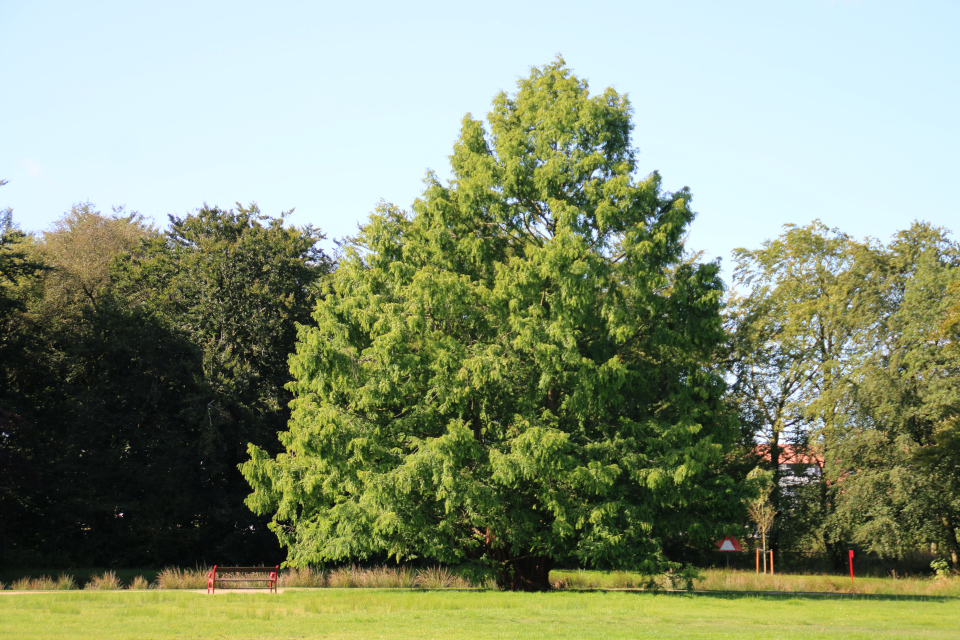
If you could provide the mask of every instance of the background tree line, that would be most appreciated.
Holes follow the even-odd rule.
[[[274,535],[242,503],[248,491],[238,469],[251,442],[275,452],[288,417],[287,356],[295,342],[297,322],[307,322],[314,305],[317,281],[333,264],[316,243],[324,236],[313,228],[293,228],[251,206],[228,211],[206,206],[184,218],[171,217],[168,229],[160,232],[135,213],[116,210],[108,216],[83,203],[76,206],[50,230],[30,237],[7,223],[3,236],[0,308],[3,333],[0,352],[0,552],[5,564],[110,565],[264,561],[281,556]]]
[[[277,437],[289,421],[288,358],[296,341],[296,322],[308,323],[324,275],[332,272],[333,260],[318,248],[319,231],[291,228],[251,207],[228,211],[206,207],[158,232],[137,215],[119,210],[105,216],[86,204],[76,206],[49,231],[31,237],[17,229],[6,214],[0,268],[0,376],[0,532],[4,563],[107,564],[191,563],[208,559],[258,560],[280,554],[273,533],[243,503],[250,490],[237,470],[249,442],[273,454],[281,450]],[[740,417],[738,469],[769,468],[773,487],[770,498],[778,514],[771,532],[772,546],[782,551],[819,551],[841,557],[850,546],[891,558],[931,546],[957,567],[960,506],[960,249],[944,230],[917,222],[887,243],[857,240],[819,223],[789,229],[757,250],[739,250],[726,310],[729,349],[714,364],[728,375],[727,401]],[[826,465],[819,480],[792,486],[783,479],[792,473],[757,456],[756,444],[767,445],[775,460],[790,446],[820,455]]]

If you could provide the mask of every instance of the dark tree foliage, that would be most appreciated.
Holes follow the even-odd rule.
[[[331,269],[333,263],[317,245],[324,236],[316,229],[285,227],[282,216],[274,218],[261,214],[257,206],[239,207],[234,211],[205,206],[194,214],[181,218],[170,216],[170,230],[163,236],[149,240],[140,252],[118,266],[116,279],[118,290],[128,303],[190,342],[197,354],[208,395],[201,415],[210,452],[203,460],[204,472],[217,487],[218,500],[205,504],[202,510],[219,520],[220,538],[228,542],[219,554],[262,561],[265,552],[276,554],[276,543],[266,532],[265,522],[244,507],[245,487],[237,467],[245,460],[248,443],[276,450],[276,433],[285,427],[292,395],[284,388],[290,377],[287,360],[295,345],[297,324],[308,321],[314,304],[317,280]]]
[[[206,391],[197,350],[188,342],[150,318],[113,306],[85,312],[84,324],[46,333],[42,345],[24,345],[32,350],[18,365],[19,390],[30,399],[20,403],[25,416],[7,435],[8,448],[26,458],[39,473],[39,484],[23,488],[34,509],[33,527],[18,534],[17,547],[52,562],[78,564],[152,564],[188,557],[211,529],[202,525],[210,516],[196,513],[201,504],[220,499],[200,462],[211,453],[205,442],[203,413]]]
[[[5,533],[2,549],[6,562],[87,565],[145,565],[267,561],[279,552],[261,521],[243,505],[242,479],[237,469],[249,441],[269,447],[287,418],[286,355],[293,349],[296,322],[306,319],[314,303],[314,283],[331,265],[315,245],[322,236],[314,230],[285,227],[282,219],[261,215],[254,207],[233,212],[207,208],[183,218],[172,218],[168,232],[114,233],[115,238],[145,238],[137,244],[116,245],[113,263],[99,254],[78,264],[97,265],[93,272],[81,271],[66,258],[102,247],[102,230],[137,223],[135,217],[103,217],[86,205],[71,213],[39,247],[53,269],[42,289],[13,316],[0,400],[4,413],[0,485]]]

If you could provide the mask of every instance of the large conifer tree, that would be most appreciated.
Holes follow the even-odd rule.
[[[594,97],[559,59],[520,81],[517,94],[496,96],[487,126],[467,115],[451,158],[454,178],[444,185],[433,174],[411,214],[383,204],[354,239],[314,314],[316,325],[302,328],[292,367],[293,418],[281,438],[287,451],[274,458],[254,446],[243,470],[254,490],[247,503],[258,513],[275,513],[273,525],[294,567],[379,554],[454,562],[474,561],[493,568],[503,589],[547,589],[549,570],[557,560],[658,572],[670,565],[662,550],[666,537],[705,545],[726,524],[739,503],[739,486],[716,469],[736,433],[721,400],[725,386],[709,363],[723,335],[719,311],[722,288],[715,264],[698,264],[684,258],[683,239],[693,216],[687,191],[664,193],[658,173],[636,180],[630,104],[611,88]]]

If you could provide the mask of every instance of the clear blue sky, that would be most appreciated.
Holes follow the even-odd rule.
[[[15,221],[26,230],[44,230],[76,202],[91,201],[105,212],[122,203],[165,224],[167,213],[182,215],[206,203],[224,206],[255,201],[269,214],[295,208],[293,223],[318,225],[333,237],[351,233],[381,198],[406,207],[419,195],[427,168],[444,175],[463,114],[486,115],[493,95],[559,54],[597,92],[610,85],[633,100],[640,173],[660,170],[669,189],[690,185],[698,213],[689,244],[727,262],[735,246],[755,247],[790,223],[805,224],[816,218],[860,237],[886,238],[917,218],[960,231],[960,60],[960,2],[783,0],[758,2],[525,2],[518,0],[463,4],[446,2],[68,2],[0,0],[0,177],[11,182],[0,190],[0,207],[13,206]]]

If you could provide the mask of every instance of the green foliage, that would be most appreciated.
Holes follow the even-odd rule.
[[[955,288],[960,279],[960,246],[948,239],[944,230],[917,223],[897,235],[888,247],[873,251],[861,260],[871,282],[864,295],[871,313],[865,315],[859,341],[869,348],[850,377],[849,407],[846,411],[846,431],[836,445],[842,471],[838,470],[838,517],[854,541],[883,554],[896,555],[899,549],[933,543],[943,548],[956,565],[960,560],[960,495],[953,488],[956,472],[950,469],[950,447],[937,446],[960,409],[960,355],[938,331],[956,300]]]
[[[296,355],[290,360],[295,398],[289,430],[280,436],[286,451],[275,457],[255,446],[242,470],[254,490],[247,502],[258,513],[275,514],[273,526],[295,567],[378,554],[453,562],[473,561],[497,569],[501,586],[514,589],[548,589],[547,574],[554,561],[569,558],[594,565],[638,568],[652,574],[673,566],[661,551],[666,538],[679,538],[690,544],[708,544],[739,509],[742,488],[718,470],[736,432],[722,401],[725,386],[710,362],[723,334],[719,310],[722,288],[715,265],[684,260],[682,239],[693,216],[687,191],[664,193],[657,173],[635,181],[629,102],[610,88],[596,97],[558,60],[520,81],[517,94],[496,96],[487,126],[467,115],[451,157],[454,179],[444,186],[431,173],[411,215],[383,203],[351,242],[314,313],[314,326],[301,328]]]
[[[949,575],[949,563],[941,557],[931,562],[931,567],[938,578],[947,578]]]
[[[55,266],[46,277],[44,296],[45,315],[57,315],[63,320],[89,306],[97,307],[110,291],[111,264],[118,256],[134,251],[142,239],[158,236],[156,230],[137,212],[126,212],[123,207],[114,208],[113,215],[103,216],[90,202],[73,205],[71,211],[55,222],[51,230],[42,233],[42,242],[38,245],[39,252],[48,264]]]
[[[751,287],[747,295],[734,299],[732,315],[737,351],[735,397],[751,419],[758,437],[776,447],[785,441],[824,456],[826,473],[819,486],[802,486],[780,497],[787,514],[779,526],[785,542],[800,545],[805,527],[808,541],[839,551],[852,544],[882,556],[897,556],[923,545],[945,546],[954,562],[958,561],[958,516],[953,429],[960,404],[960,357],[949,335],[952,309],[957,308],[960,251],[943,230],[916,222],[886,245],[853,242],[848,236],[815,223],[805,228],[788,227],[785,234],[756,251],[738,250],[737,283]]]
[[[2,223],[0,223],[0,328],[3,334],[0,338],[0,357],[11,328],[8,324],[14,314],[25,310],[30,286],[47,268],[43,261],[38,258],[32,250],[32,239],[17,228],[12,221],[12,209],[8,208],[2,211]],[[0,180],[0,186],[6,184],[6,180]]]
[[[256,205],[238,207],[237,211],[206,207],[184,218],[170,217],[170,231],[148,242],[138,255],[132,255],[120,265],[116,276],[120,293],[138,308],[160,319],[201,348],[205,380],[225,399],[217,410],[227,412],[233,420],[259,420],[263,414],[285,416],[285,405],[289,398],[283,387],[289,377],[286,361],[296,337],[296,323],[307,321],[314,302],[315,283],[333,264],[316,245],[324,236],[310,226],[304,229],[283,226],[284,215],[274,218],[261,214]]]
[[[170,228],[163,236],[155,237],[118,264],[114,276],[118,293],[126,303],[191,344],[204,389],[203,408],[191,418],[200,434],[190,442],[201,454],[196,462],[204,480],[194,485],[198,500],[212,483],[219,498],[192,507],[214,522],[221,540],[220,557],[250,557],[258,547],[260,560],[271,552],[263,524],[253,519],[243,505],[244,494],[237,466],[245,457],[247,442],[269,447],[289,417],[287,405],[292,396],[283,388],[289,377],[285,358],[293,350],[297,323],[307,321],[315,300],[316,281],[331,268],[331,261],[316,245],[324,236],[312,227],[299,228],[284,226],[284,213],[275,218],[262,214],[256,206],[238,207],[235,211],[206,207],[184,218],[170,217]]]
[[[107,368],[119,365],[108,356],[130,347],[104,342],[106,326],[116,319],[112,310],[101,317],[92,312],[92,301],[104,293],[109,262],[116,254],[136,244],[139,237],[148,232],[134,216],[102,217],[88,205],[78,205],[58,223],[58,227],[38,240],[20,234],[15,246],[20,266],[30,266],[5,282],[16,294],[18,304],[4,318],[0,396],[2,429],[0,433],[0,544],[5,560],[33,561],[38,550],[45,547],[46,553],[68,554],[67,549],[85,547],[83,531],[89,531],[92,513],[108,511],[115,517],[117,504],[104,505],[98,494],[104,483],[111,483],[115,464],[94,468],[100,483],[78,470],[96,465],[105,453],[98,448],[113,437],[122,440],[132,429],[125,422],[119,432],[102,437],[105,431],[115,426],[104,414],[86,422],[101,400],[116,406],[124,397],[109,385],[95,386],[77,391],[77,382],[101,376]],[[114,241],[119,234],[100,233],[96,230],[113,229],[132,229],[128,242]],[[91,370],[78,371],[77,366],[84,357]],[[85,285],[87,295],[75,295]],[[116,542],[105,538],[103,545]],[[116,371],[122,376],[130,371]]]
[[[296,321],[308,319],[313,303],[313,283],[329,265],[314,246],[320,235],[312,230],[292,229],[249,208],[238,213],[207,209],[179,220],[162,236],[136,216],[118,210],[105,217],[88,204],[76,206],[31,248],[51,267],[29,287],[23,305],[10,319],[0,391],[0,458],[0,546],[8,563],[160,564],[213,555],[215,561],[265,561],[279,552],[267,529],[243,504],[242,480],[237,469],[249,441],[268,447],[287,418],[285,355],[293,350]]]

